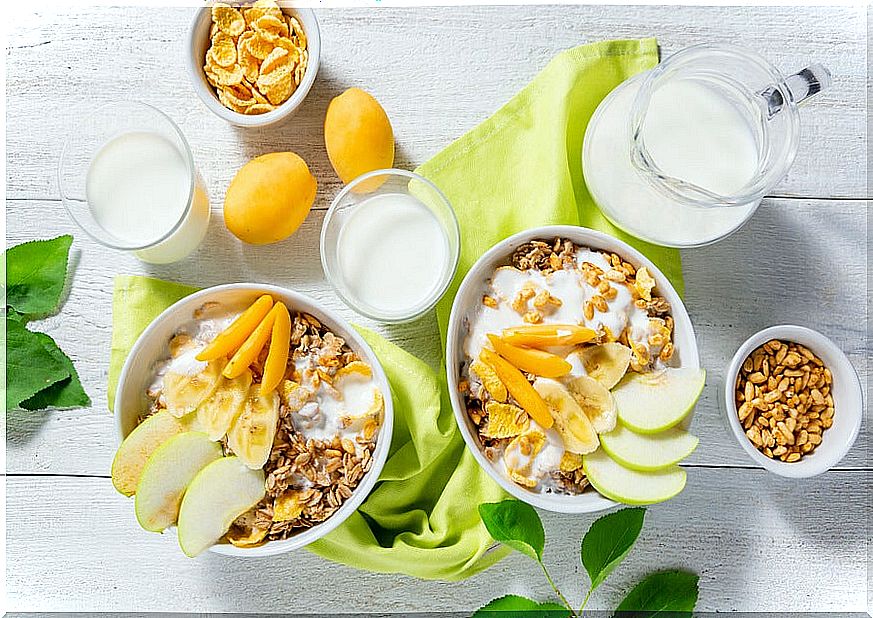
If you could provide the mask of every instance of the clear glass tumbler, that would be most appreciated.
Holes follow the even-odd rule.
[[[678,247],[700,246],[719,240],[742,226],[752,215],[763,197],[784,177],[796,157],[800,131],[798,105],[830,85],[830,72],[816,64],[788,77],[755,52],[730,44],[702,44],[680,50],[653,69],[620,84],[603,100],[589,122],[583,148],[583,167],[587,188],[610,221],[631,234],[657,244]]]
[[[73,130],[64,147],[59,164],[58,181],[63,204],[71,217],[91,238],[108,247],[133,253],[144,262],[160,264],[181,260],[196,249],[206,234],[210,217],[208,195],[195,167],[190,147],[177,125],[164,113],[149,105],[137,102],[120,102],[105,105],[97,109]]]
[[[430,181],[412,172],[396,169],[384,169],[359,176],[340,191],[326,214],[321,231],[321,261],[326,277],[340,297],[358,313],[382,322],[393,323],[410,321],[431,310],[448,288],[457,267],[460,250],[460,233],[454,211],[444,194]]]

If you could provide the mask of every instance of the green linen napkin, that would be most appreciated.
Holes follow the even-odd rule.
[[[513,234],[532,227],[554,224],[579,225],[600,230],[624,240],[638,249],[656,264],[672,282],[681,296],[683,284],[679,251],[655,246],[625,234],[608,222],[596,207],[584,185],[581,156],[585,128],[598,104],[615,86],[634,74],[651,68],[658,63],[657,41],[651,39],[608,41],[575,47],[556,55],[530,83],[492,116],[450,145],[416,170],[439,186],[454,208],[461,228],[461,248],[458,269],[450,288],[437,307],[437,314],[444,341],[451,305],[460,282],[478,257],[499,241]]]
[[[658,57],[656,41],[649,39],[640,41],[612,41],[577,47],[558,54],[532,82],[494,115],[419,168],[418,172],[434,181],[447,195],[458,215],[462,239],[461,259],[454,283],[436,309],[443,337],[452,301],[459,282],[475,260],[494,243],[517,231],[544,224],[580,224],[623,237],[602,218],[585,190],[581,170],[581,148],[585,125],[599,102],[614,87],[632,75],[656,65]],[[500,488],[480,469],[462,441],[448,401],[444,376],[435,374],[427,365],[372,332],[359,329],[380,359],[391,382],[395,413],[395,427],[390,456],[374,491],[351,518],[309,549],[318,555],[358,568],[430,579],[457,580],[475,574],[507,555],[504,548],[491,549],[493,543],[478,518],[477,504],[506,497]],[[117,277],[113,305],[113,330],[109,380],[110,408],[120,367],[137,336],[159,312],[195,289],[146,277]],[[678,253],[626,238],[656,262],[681,291],[682,281]]]

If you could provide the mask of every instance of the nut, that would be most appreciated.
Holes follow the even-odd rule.
[[[790,463],[801,460],[803,456],[814,451],[821,442],[823,432],[832,426],[834,413],[832,389],[832,373],[814,353],[807,348],[793,342],[770,340],[755,350],[743,361],[735,386],[735,398],[738,418],[748,438],[758,450],[770,458]]]

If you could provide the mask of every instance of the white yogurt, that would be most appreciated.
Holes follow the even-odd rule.
[[[445,279],[449,261],[449,248],[445,234],[438,220],[427,206],[411,195],[396,193],[386,193],[369,198],[358,205],[343,225],[337,240],[338,263],[343,281],[348,293],[375,313],[385,316],[409,314],[430,301]]]

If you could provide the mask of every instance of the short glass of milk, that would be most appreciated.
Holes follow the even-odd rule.
[[[741,47],[722,44],[702,44],[680,50],[653,69],[621,83],[602,101],[589,122],[583,144],[583,172],[588,192],[607,217],[618,227],[635,236],[657,244],[676,247],[702,246],[720,240],[742,226],[753,214],[764,195],[784,177],[796,157],[799,140],[799,104],[830,85],[830,73],[818,64],[787,77],[755,52]]]
[[[392,323],[411,321],[432,309],[448,287],[456,270],[460,248],[459,228],[453,209],[444,194],[430,181],[415,173],[398,169],[384,169],[364,174],[345,186],[335,198],[325,217],[321,232],[321,260],[325,275],[341,298],[358,313],[381,322]]]
[[[210,217],[208,195],[195,167],[190,148],[179,128],[167,115],[147,104],[128,101],[108,104],[97,109],[74,131],[64,147],[59,168],[59,185],[63,203],[71,217],[91,238],[108,247],[130,252],[144,262],[162,264],[178,261],[193,252],[205,237]]]

